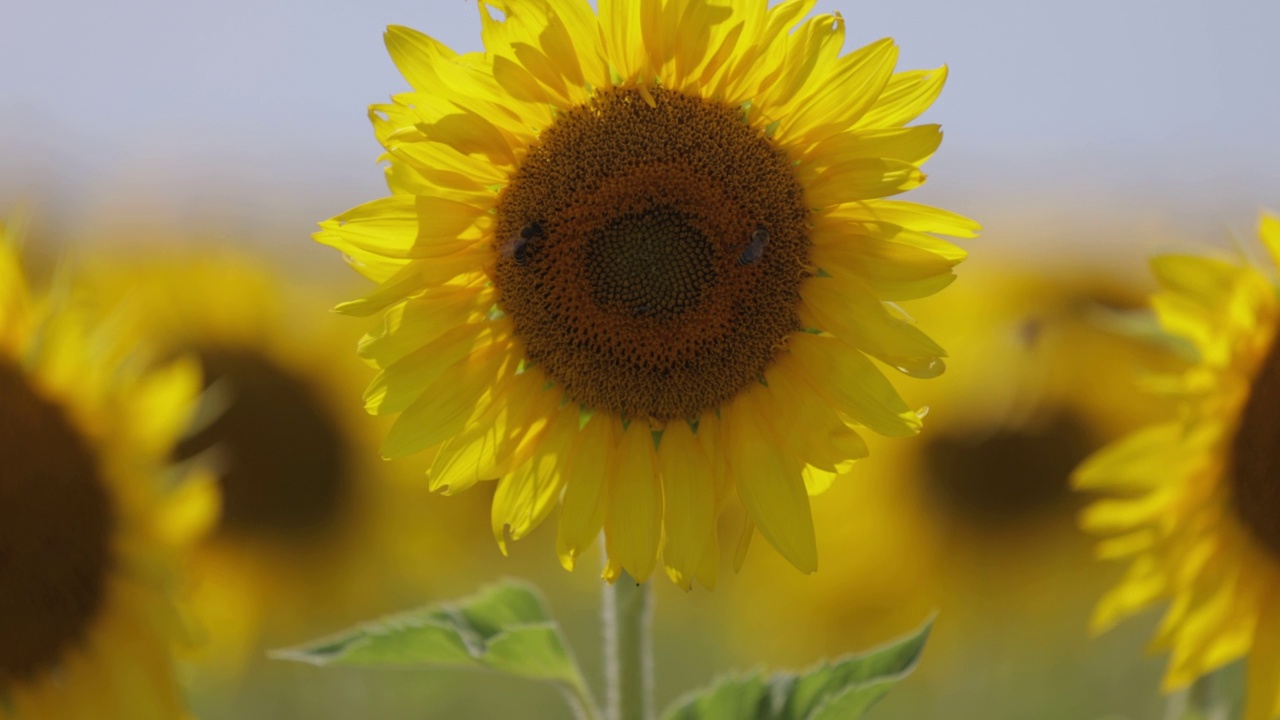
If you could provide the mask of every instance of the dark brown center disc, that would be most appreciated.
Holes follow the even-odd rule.
[[[1280,561],[1280,452],[1277,448],[1280,440],[1280,354],[1274,345],[1255,378],[1232,444],[1230,479],[1238,517],[1259,543]]]
[[[225,458],[225,468],[220,475],[222,494],[221,532],[302,541],[331,528],[341,515],[349,488],[349,455],[344,438],[332,416],[321,405],[313,388],[257,353],[243,350],[210,348],[198,353],[204,367],[206,385],[219,384],[231,401],[207,427],[180,443],[175,455],[182,460],[211,449]]]
[[[933,497],[950,512],[973,521],[978,526],[994,528],[1041,515],[1070,499],[1069,478],[1072,471],[1095,446],[1085,424],[1076,414],[1063,410],[1055,413],[1042,423],[987,432],[977,432],[958,429],[928,434],[922,453],[929,489]]]
[[[83,640],[104,603],[111,560],[110,542],[114,516],[111,498],[103,482],[98,461],[60,407],[45,399],[29,385],[22,371],[0,359],[0,690],[9,683],[24,681],[55,668],[67,650]]]
[[[797,307],[809,256],[809,213],[790,161],[763,133],[747,125],[739,108],[654,87],[651,106],[637,90],[616,88],[598,92],[590,102],[561,114],[542,134],[498,198],[495,283],[501,308],[509,315],[531,361],[541,366],[571,399],[590,409],[609,411],[630,418],[692,418],[727,401],[749,383],[759,379],[787,334],[798,328]]]

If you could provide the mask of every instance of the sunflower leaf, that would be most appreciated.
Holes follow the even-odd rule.
[[[825,663],[807,672],[798,680],[790,698],[786,717],[798,720],[833,720],[859,717],[897,682],[909,675],[918,663],[932,627],[932,618],[919,630],[866,653],[847,657],[831,663]]]
[[[557,623],[553,620],[538,590],[519,581],[507,581],[484,588],[475,594],[453,602],[441,603],[386,617],[301,646],[273,652],[273,658],[326,666],[443,666],[485,668],[510,675],[559,683],[578,691],[587,687]]]
[[[760,708],[768,708],[769,683],[764,680],[759,672],[744,675],[721,677],[709,687],[690,694],[677,701],[675,705],[664,713],[663,720],[753,720],[760,716]]]
[[[685,696],[663,715],[663,720],[846,720],[859,718],[895,684],[911,673],[918,662],[932,625],[932,620],[915,632],[868,652],[821,664],[803,673],[778,672],[767,678],[759,672],[721,678],[708,687]]]

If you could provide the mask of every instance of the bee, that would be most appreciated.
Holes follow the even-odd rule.
[[[531,243],[534,239],[542,236],[543,231],[539,223],[533,222],[523,227],[511,243],[511,254],[517,264],[522,265],[526,264]]]
[[[752,264],[758,261],[762,255],[769,238],[768,230],[762,225],[758,225],[756,229],[752,232],[749,240],[738,259],[739,265],[744,266]]]

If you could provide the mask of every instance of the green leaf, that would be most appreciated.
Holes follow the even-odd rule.
[[[932,626],[931,620],[916,632],[868,652],[821,664],[799,675],[787,672],[777,673],[765,680],[760,672],[720,679],[710,687],[682,698],[663,715],[664,720],[850,720],[859,718],[895,684],[913,671],[918,662]]]
[[[321,640],[273,653],[274,658],[318,665],[403,667],[428,665],[484,668],[521,677],[559,682],[579,691],[586,687],[557,623],[553,621],[539,592],[531,586],[517,581],[507,581],[484,588],[474,595],[453,602],[437,604],[370,622]]]
[[[710,687],[676,701],[676,705],[664,714],[663,720],[739,720],[757,717],[758,710],[768,698],[769,685],[761,677],[759,672],[737,677],[722,677]]]
[[[891,686],[915,669],[932,627],[932,619],[914,633],[862,654],[847,657],[832,663],[824,663],[804,674],[797,682],[788,704],[787,718],[798,720],[830,720],[859,717],[873,703],[885,694]]]
[[[573,683],[579,682],[579,671],[565,648],[565,643],[557,624],[549,622],[541,624],[513,627],[496,635],[488,642],[485,663],[491,669],[523,677],[547,680],[558,680]]]

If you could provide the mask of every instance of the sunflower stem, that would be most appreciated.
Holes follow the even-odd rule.
[[[1222,696],[1222,684],[1219,670],[1201,676],[1188,688],[1170,696],[1165,715],[1167,720],[1227,720],[1229,713],[1228,704]]]
[[[605,641],[607,720],[651,720],[653,713],[653,666],[651,632],[653,605],[651,589],[647,583],[638,583],[625,572],[613,583],[604,586],[603,618]]]

